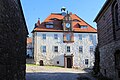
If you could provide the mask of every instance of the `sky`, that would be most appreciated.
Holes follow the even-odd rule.
[[[21,0],[22,7],[23,9],[24,15],[28,29],[29,33],[29,36],[32,36],[31,32],[33,29],[35,24],[38,20],[38,18],[40,18],[40,22],[42,22],[52,13],[61,13],[61,9],[63,6],[67,8],[65,9],[68,10],[68,11],[74,13],[72,14],[77,14],[78,16],[84,20],[89,24],[95,28],[96,28],[96,24],[97,23],[93,22],[98,13],[102,7],[106,0]]]

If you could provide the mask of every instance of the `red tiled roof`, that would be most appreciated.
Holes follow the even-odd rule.
[[[47,31],[59,32],[63,31],[63,28],[61,22],[63,19],[65,17],[60,14],[57,14],[53,13],[47,17],[44,22],[43,22],[32,31],[36,32],[34,31],[40,31],[38,32],[42,31],[40,32]],[[82,19],[75,14],[71,14],[70,17],[71,15],[72,20],[77,20],[77,22],[75,21],[72,22],[73,31],[76,32],[97,32],[97,30],[91,26]],[[52,28],[46,28],[45,25],[46,22],[54,22],[55,24],[54,23],[54,28],[50,29]],[[86,27],[88,28],[84,29],[79,28],[79,24],[81,26],[88,26]],[[39,20],[37,23],[38,25]],[[57,20],[54,20],[55,19]]]
[[[33,38],[29,37],[27,39],[27,44],[30,43],[32,43],[32,39]]]

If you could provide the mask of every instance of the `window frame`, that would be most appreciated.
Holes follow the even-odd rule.
[[[58,46],[54,46],[54,52],[58,52]]]
[[[70,50],[70,46],[67,46],[67,52],[68,52],[72,51]]]
[[[79,46],[79,52],[82,53],[83,53],[83,46]]]
[[[89,63],[89,59],[85,59],[85,65],[88,65]]]
[[[94,46],[90,46],[90,47],[89,50],[90,48],[90,53],[94,52]]]
[[[71,41],[71,34],[66,34],[66,41]]]
[[[45,40],[46,40],[46,34],[42,34],[42,39]]]
[[[54,34],[54,39],[58,40],[56,39],[58,39],[58,34]]]
[[[93,41],[93,35],[91,33],[89,36],[89,40],[92,41]]]
[[[81,40],[82,42],[83,36],[82,34],[81,34],[79,34],[79,40]]]
[[[42,52],[45,53],[46,53],[46,46],[42,45],[44,46],[40,46],[42,47]]]
[[[81,24],[80,29],[87,29],[89,27],[86,25],[82,25]]]

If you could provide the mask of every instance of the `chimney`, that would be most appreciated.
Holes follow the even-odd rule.
[[[38,18],[37,26],[40,26],[40,18]]]
[[[72,15],[72,12],[68,13],[71,15]]]

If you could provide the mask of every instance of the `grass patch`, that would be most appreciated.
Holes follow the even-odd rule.
[[[26,64],[26,66],[37,66],[39,65],[33,64]]]

